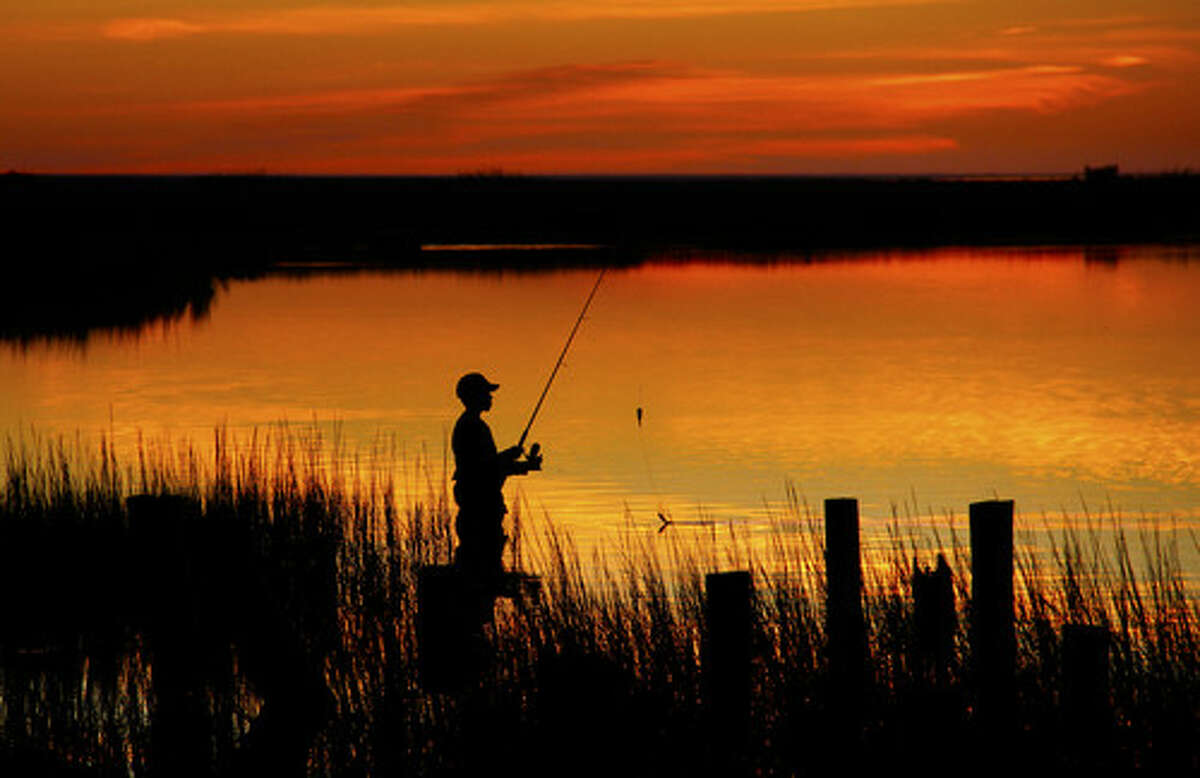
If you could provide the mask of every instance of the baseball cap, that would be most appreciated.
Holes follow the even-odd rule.
[[[473,372],[463,375],[458,381],[456,387],[456,395],[461,399],[494,391],[499,388],[499,385],[488,381],[480,372]]]

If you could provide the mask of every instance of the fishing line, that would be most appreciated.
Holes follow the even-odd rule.
[[[642,388],[639,384],[638,393],[638,405],[636,410],[637,430],[637,435],[648,482],[651,490],[657,501],[657,509],[660,514],[664,512],[663,500],[656,483],[653,473],[648,452],[643,425],[644,415],[644,406],[642,400]]]
[[[636,409],[636,416],[638,431],[638,440],[650,489],[656,500],[656,517],[660,520],[659,535],[675,523],[666,507],[654,477],[646,442],[643,424],[645,414],[642,399],[642,388],[639,384],[638,395],[638,405]]]

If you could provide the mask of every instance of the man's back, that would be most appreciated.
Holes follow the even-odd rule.
[[[456,422],[451,441],[456,467],[454,475],[454,496],[460,508],[471,510],[497,510],[501,513],[505,512],[502,491],[504,476],[501,469],[498,454],[490,428],[476,413],[465,411]]]

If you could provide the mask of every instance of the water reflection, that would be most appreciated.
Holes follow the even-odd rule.
[[[1200,301],[1200,278],[1188,249],[1118,247],[1099,249],[957,249],[840,255],[813,262],[803,257],[681,253],[611,272],[533,431],[553,465],[521,494],[531,510],[564,521],[584,542],[603,543],[632,516],[637,525],[656,532],[661,507],[677,518],[762,523],[780,504],[788,480],[814,501],[829,495],[858,494],[869,526],[911,496],[937,514],[995,494],[1013,497],[1030,516],[1078,513],[1084,503],[1194,520],[1200,510],[1200,367],[1194,358],[1200,323],[1191,313]],[[480,369],[503,386],[493,429],[501,446],[514,443],[594,276],[589,270],[523,274],[410,272],[310,273],[228,283],[208,319],[164,333],[149,327],[139,341],[93,341],[84,357],[39,347],[6,356],[0,391],[0,428],[112,433],[118,447],[131,451],[140,436],[164,436],[206,448],[217,423],[237,432],[314,420],[352,456],[383,434],[413,456],[424,450],[438,468],[457,404],[448,388],[467,369]]]
[[[36,345],[63,344],[80,350],[97,335],[136,340],[152,329],[167,329],[186,320],[199,324],[210,315],[220,281],[203,272],[157,274],[140,267],[89,266],[63,269],[39,268],[39,272],[19,271],[9,281],[11,291],[0,300],[0,341],[24,351]]]
[[[151,701],[146,656],[135,647],[125,650],[81,644],[60,643],[14,646],[11,639],[5,641],[0,690],[5,747],[0,754],[0,765],[15,775],[54,775],[67,771],[72,764],[112,765],[111,774],[134,774],[146,767],[141,757],[149,737]],[[58,755],[45,748],[48,742],[62,745]]]

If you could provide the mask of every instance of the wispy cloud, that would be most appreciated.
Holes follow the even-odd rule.
[[[428,113],[476,109],[496,103],[520,103],[527,106],[568,94],[578,94],[628,83],[642,83],[684,76],[685,70],[671,63],[645,61],[605,64],[584,64],[547,67],[506,74],[496,78],[468,83],[405,88],[377,89],[355,89],[232,99],[178,102],[172,105],[173,110],[191,113],[256,116],[260,118],[283,115],[333,115],[419,108]]]
[[[1077,74],[1095,67],[1153,70],[1157,78],[1173,78],[1175,73],[1200,67],[1200,29],[1161,27],[1112,27],[1101,31],[1078,25],[1032,32],[1018,36],[1003,36],[981,45],[970,46],[955,42],[929,46],[900,45],[797,53],[785,60],[795,70],[814,69],[815,62],[821,70],[881,74],[879,78],[896,85],[904,80],[937,82],[976,81],[1012,76],[1022,72],[1030,74]]]
[[[1053,113],[1131,93],[1138,88],[1116,77],[1055,67],[865,78],[829,77],[774,77],[688,70],[669,63],[637,63],[605,66],[568,66],[528,71],[485,82],[410,89],[356,90],[177,104],[173,110],[191,115],[234,118],[265,129],[285,120],[293,127],[335,126],[353,134],[371,134],[407,121],[424,130],[444,123],[447,133],[472,132],[497,136],[516,134],[532,137],[544,132],[576,131],[587,137],[601,129],[608,135],[643,136],[647,133],[694,134],[699,127],[708,133],[870,131],[914,128],[946,118],[999,110]]]
[[[943,4],[957,0],[744,0],[663,0],[654,3],[635,0],[579,0],[536,2],[517,0],[509,2],[430,3],[374,7],[321,7],[218,14],[199,14],[182,17],[118,18],[103,25],[100,32],[107,38],[130,41],[148,41],[206,34],[319,35],[370,34],[401,27],[482,25],[506,22],[681,19],[737,15],[789,13]]]
[[[699,72],[656,79],[650,77],[636,84],[614,82],[579,99],[578,111],[611,112],[619,106],[641,112],[675,115],[702,122],[705,116],[729,116],[751,125],[763,117],[765,121],[810,127],[868,127],[911,126],[924,121],[994,110],[1020,110],[1044,113],[1063,110],[1131,93],[1140,87],[1114,76],[1090,72],[1079,66],[1037,65],[1013,68],[872,76],[764,76],[740,73]]]
[[[987,81],[1001,79],[1011,80],[1012,76],[1031,75],[1075,75],[1083,72],[1083,68],[1076,66],[1041,65],[1012,69],[968,71],[886,76],[873,79],[869,82],[878,86],[901,86],[931,84],[944,84]]]
[[[881,101],[892,105],[901,114],[924,119],[955,116],[1000,110],[1045,113],[1061,112],[1135,93],[1142,88],[1138,85],[1110,75],[1091,72],[1080,66],[1040,65],[1016,68],[984,71],[889,77],[875,80],[872,85],[889,89],[887,96],[879,95]]]
[[[995,111],[1053,112],[1113,97],[1129,89],[1116,70],[1105,76],[1080,67],[1042,66],[904,74],[781,76],[692,67],[668,60],[569,65],[512,72],[492,79],[399,88],[330,90],[284,95],[111,106],[112,117],[74,118],[94,124],[118,122],[135,136],[158,139],[137,147],[146,153],[123,164],[131,169],[170,170],[215,169],[230,165],[301,171],[443,172],[496,166],[533,172],[586,172],[795,169],[800,165],[838,159],[854,166],[866,160],[934,159],[962,150],[951,128],[956,117],[983,116]]]
[[[405,109],[465,118],[498,111],[533,122],[541,118],[651,117],[650,124],[665,117],[719,124],[726,119],[742,127],[789,125],[823,128],[834,126],[881,126],[991,110],[1056,111],[1132,93],[1139,85],[1083,67],[1047,64],[1008,68],[860,76],[774,76],[696,68],[668,62],[642,62],[559,66],[517,72],[486,81],[415,88],[344,90],[227,100],[192,101],[173,104],[176,111],[270,119],[278,115],[331,116]],[[1107,63],[1110,67],[1131,66],[1140,62],[1132,58]]]
[[[662,151],[664,163],[679,147],[729,158],[739,149],[750,157],[861,157],[941,153],[955,148],[956,141],[948,128],[958,119],[1008,112],[1049,115],[1109,101],[1145,89],[1145,85],[1126,76],[1134,62],[1123,60],[1098,67],[1049,63],[1003,67],[946,67],[925,71],[783,75],[698,67],[665,60],[563,65],[511,72],[494,78],[390,88],[324,90],[221,99],[114,104],[85,111],[74,108],[60,118],[99,126],[142,127],[141,135],[175,139],[196,149],[218,141],[266,155],[314,157],[318,148],[335,160],[340,147],[394,147],[392,169],[427,169],[430,160],[456,155],[511,167],[546,170],[550,164],[530,165],[527,156],[566,150],[593,161],[626,153],[628,159]],[[663,169],[649,155],[644,160],[649,169]]]
[[[212,23],[189,21],[167,18],[129,18],[115,20],[104,25],[102,29],[104,37],[135,41],[145,41],[168,38],[175,38],[205,33],[212,31]]]
[[[280,149],[321,147],[336,160],[349,148],[392,160],[379,169],[444,172],[465,167],[496,165],[529,170],[665,170],[707,159],[720,169],[748,168],[762,159],[857,159],[938,154],[958,149],[958,140],[939,127],[956,118],[1005,111],[1052,113],[1110,99],[1137,89],[1119,78],[1066,67],[1050,66],[882,77],[780,77],[690,68],[671,62],[638,62],[597,65],[568,65],[517,72],[493,80],[416,89],[352,90],[235,100],[180,103],[175,108],[187,116],[187,125],[235,127],[248,137],[272,138]]]
[[[1117,55],[1109,57],[1103,58],[1100,63],[1108,67],[1119,68],[1139,67],[1150,63],[1149,59],[1145,57],[1136,55]]]
[[[325,92],[180,102],[173,103],[168,107],[177,112],[211,114],[235,114],[269,116],[349,113],[478,93],[482,88],[469,86],[448,86],[378,89],[352,89]],[[163,106],[158,105],[148,108],[159,111]]]
[[[927,135],[901,135],[860,138],[800,138],[757,140],[739,144],[729,152],[750,156],[817,158],[836,157],[845,158],[926,154],[957,149],[959,144],[952,138]]]

